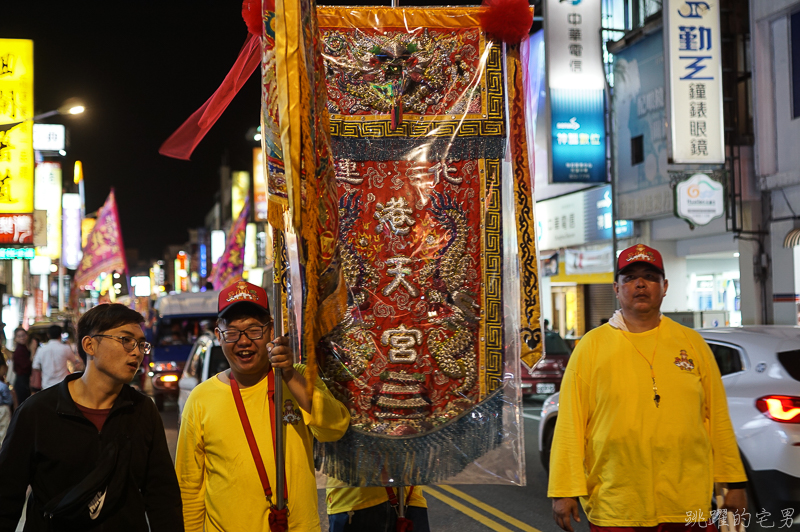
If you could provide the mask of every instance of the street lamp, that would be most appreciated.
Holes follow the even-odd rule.
[[[36,122],[49,117],[57,115],[75,115],[83,113],[85,111],[85,107],[79,99],[75,98],[69,98],[57,109],[38,114],[33,117],[10,123],[0,124],[0,132],[9,130],[18,125],[28,121]]]

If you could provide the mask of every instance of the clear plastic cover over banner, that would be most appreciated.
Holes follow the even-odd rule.
[[[525,483],[525,471],[519,383],[520,357],[532,368],[541,356],[533,203],[524,124],[522,77],[518,49],[493,42],[482,32],[475,8],[318,8],[317,21],[323,55],[338,205],[338,234],[328,236],[336,242],[348,295],[345,317],[320,342],[318,351],[320,374],[330,389],[351,411],[351,427],[341,441],[317,445],[317,460],[322,472],[351,486],[422,485],[436,483]],[[270,194],[281,196],[280,147],[274,134],[275,147],[267,156]],[[264,122],[268,131],[271,118],[269,90],[265,90]],[[270,80],[268,44],[263,61],[265,88]]]

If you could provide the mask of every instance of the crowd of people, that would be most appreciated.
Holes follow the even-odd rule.
[[[197,385],[183,408],[174,466],[159,413],[151,400],[128,386],[150,348],[140,314],[120,304],[100,304],[82,315],[77,326],[77,354],[62,341],[59,326],[50,328],[48,343],[32,343],[24,329],[15,330],[12,359],[15,375],[11,388],[6,382],[7,364],[0,366],[0,532],[15,530],[27,501],[25,530],[238,531],[320,530],[312,440],[335,441],[347,432],[351,415],[318,378],[309,390],[303,364],[295,363],[287,336],[275,337],[265,289],[239,280],[220,292],[215,333],[231,368]],[[686,524],[687,512],[709,507],[714,482],[728,487],[723,507],[734,513],[746,511],[745,476],[731,426],[721,378],[709,348],[697,333],[661,315],[660,307],[668,285],[659,251],[640,244],[620,253],[614,285],[621,309],[606,323],[586,334],[571,355],[561,388],[560,411],[552,448],[549,488],[555,522],[568,532],[579,519],[578,502],[583,506],[593,532],[672,532],[681,527],[715,527],[704,520]],[[330,478],[326,494],[329,529],[334,532],[429,532],[427,508],[422,488],[350,487]],[[275,410],[284,413],[284,474],[277,475]],[[276,370],[282,375],[283,404],[275,405]],[[691,367],[671,363],[677,351],[690,353]]]

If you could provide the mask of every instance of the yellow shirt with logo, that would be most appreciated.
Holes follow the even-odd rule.
[[[686,522],[688,513],[702,510],[706,520],[710,515],[713,482],[740,482],[746,479],[728,412],[726,397],[718,367],[710,349],[698,333],[663,316],[659,328],[642,333],[625,332],[606,324],[587,333],[578,345],[570,358],[561,387],[558,417],[552,445],[548,497],[579,497],[590,522],[599,526],[652,526],[666,522]],[[653,373],[660,399],[658,408],[654,402]]]
[[[355,511],[375,506],[389,500],[388,494],[385,487],[350,487],[336,479],[328,477],[326,489],[327,513],[331,515],[344,512]],[[427,508],[427,504],[423,494],[422,486],[415,486],[412,492],[410,487],[405,487],[405,501],[408,506]],[[407,496],[411,490],[411,497]]]
[[[259,477],[234,401],[230,386],[215,376],[200,384],[192,391],[183,410],[176,455],[176,470],[181,490],[185,528],[187,532],[217,531],[268,532],[268,507]],[[313,461],[313,438],[323,441],[335,441],[343,436],[349,425],[349,414],[344,405],[334,398],[319,378],[315,380],[311,414],[302,410],[284,383],[284,406],[279,408],[294,422],[286,425],[286,457],[285,470],[288,490],[289,530],[307,532],[320,531],[318,500]],[[277,493],[271,421],[267,390],[268,379],[264,378],[259,384],[241,390],[242,399],[268,476],[273,495]],[[305,373],[305,365],[295,364],[295,370]]]

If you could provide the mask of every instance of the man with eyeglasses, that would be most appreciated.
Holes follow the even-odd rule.
[[[0,531],[15,531],[22,512],[28,486],[32,488],[27,507],[25,531],[78,530],[90,532],[99,530],[170,532],[183,530],[180,493],[161,418],[152,401],[128,386],[151,345],[145,341],[142,325],[144,318],[137,312],[121,304],[104,304],[92,308],[80,318],[77,329],[80,353],[87,361],[84,373],[72,373],[59,383],[29,398],[16,410],[0,455]]]
[[[200,384],[190,394],[183,411],[176,455],[176,468],[183,498],[184,523],[187,531],[235,531],[240,532],[278,530],[319,531],[320,527],[312,452],[314,438],[323,441],[335,441],[343,436],[349,425],[349,414],[344,405],[335,399],[320,379],[316,379],[312,395],[307,393],[304,364],[293,364],[294,357],[287,337],[273,338],[273,328],[266,293],[263,288],[244,281],[237,281],[220,292],[218,302],[218,319],[215,333],[231,368]],[[285,484],[276,486],[275,437],[274,416],[276,411],[283,416],[281,426],[285,433]],[[275,405],[273,397],[275,382],[273,368],[282,368],[284,404]],[[284,492],[287,507],[281,512],[273,509],[278,489]]]
[[[554,520],[564,531],[573,532],[572,520],[579,521],[578,497],[586,513],[591,532],[684,532],[717,531],[710,519],[712,494],[715,481],[728,488],[721,509],[727,510],[728,524],[743,517],[746,510],[745,474],[729,415],[724,387],[714,356],[700,334],[662,315],[660,308],[668,287],[661,253],[650,247],[640,243],[619,253],[614,288],[621,307],[607,323],[588,332],[577,345],[568,363],[560,390],[558,417],[552,443],[548,492],[552,502]]]

